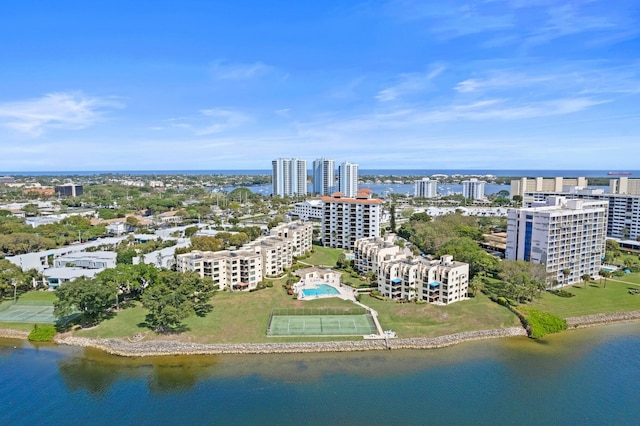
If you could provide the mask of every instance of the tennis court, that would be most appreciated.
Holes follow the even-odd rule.
[[[350,315],[272,315],[267,332],[268,336],[336,336],[359,335],[369,335],[377,332],[373,319],[370,314]]]
[[[56,318],[53,313],[53,308],[52,304],[42,305],[13,304],[13,302],[5,302],[0,307],[0,322],[40,323],[56,323]]]

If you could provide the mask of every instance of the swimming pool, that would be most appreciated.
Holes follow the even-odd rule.
[[[603,267],[605,266],[601,267],[601,270],[609,272],[612,272],[616,270],[615,268],[607,267]]]
[[[314,288],[304,289],[303,288],[302,292],[305,297],[330,296],[334,296],[340,294],[338,290],[330,285],[324,284],[320,284]]]

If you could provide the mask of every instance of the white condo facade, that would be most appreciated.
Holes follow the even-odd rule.
[[[470,199],[477,200],[481,200],[485,198],[484,191],[485,193],[485,181],[480,181],[476,178],[472,178],[462,182],[462,193],[465,198]]]
[[[588,274],[592,277],[597,276],[600,270],[605,249],[608,204],[606,201],[569,199],[553,196],[546,199],[544,205],[537,204],[530,208],[512,209],[508,210],[507,239],[505,258],[511,260],[523,260],[546,265],[547,283],[562,286],[582,281],[582,276]]]
[[[312,169],[313,173],[313,183],[314,193],[321,195],[329,195],[335,191],[335,161],[332,159],[324,158],[320,158],[313,161],[313,165]]]
[[[281,275],[285,269],[291,267],[295,256],[301,256],[311,251],[313,225],[296,221],[273,228],[268,235],[246,244],[238,250],[230,251],[209,252],[195,251],[178,255],[176,260],[177,270],[183,272],[191,271],[196,272],[202,277],[209,276],[222,288],[229,288],[233,290],[254,290],[265,277]]]
[[[302,160],[297,158],[280,158],[272,161],[272,191],[273,195],[282,196],[303,196],[307,194],[307,165],[306,160]]]
[[[414,186],[414,196],[422,198],[433,198],[437,196],[437,185],[438,181],[427,178],[423,178],[423,179],[415,181]]]
[[[358,164],[351,163],[345,160],[339,167],[339,186],[338,191],[342,193],[345,197],[352,198],[357,196],[358,190]]]
[[[362,189],[357,193],[355,198],[346,197],[341,193],[335,193],[328,197],[323,197],[322,240],[324,246],[336,248],[352,249],[356,240],[364,237],[380,237],[380,222],[382,214],[382,200],[371,198],[371,189]]]

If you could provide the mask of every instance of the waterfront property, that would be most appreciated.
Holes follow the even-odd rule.
[[[355,198],[346,197],[340,192],[335,193],[328,197],[323,197],[322,240],[324,246],[336,248],[352,249],[356,239],[368,237],[378,237],[380,233],[380,223],[382,211],[382,200],[373,198],[371,190],[361,188]]]
[[[303,196],[307,194],[307,171],[306,160],[295,158],[280,158],[272,161],[272,194],[279,196]]]
[[[401,258],[386,260],[379,265],[378,272],[378,290],[383,296],[397,300],[419,300],[440,305],[446,305],[468,299],[469,264],[460,262],[455,262],[452,256],[446,255],[437,260],[432,260],[421,258]]]
[[[567,285],[582,281],[584,276],[596,277],[599,273],[604,252],[608,205],[606,201],[584,200],[568,200],[563,197],[549,197],[544,205],[528,208],[509,210],[507,230],[507,243],[505,257],[510,260],[523,260],[546,265],[547,283],[553,285]]]
[[[312,247],[312,225],[300,222],[293,222],[273,228],[270,236],[265,236],[244,245],[241,249],[233,251],[208,252],[194,251],[177,256],[177,270],[182,272],[191,271],[198,272],[201,277],[209,276],[222,288],[229,288],[235,290],[250,290],[255,289],[265,276],[278,276],[293,265],[293,256],[301,256],[309,252]]]

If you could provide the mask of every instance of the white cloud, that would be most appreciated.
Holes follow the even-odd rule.
[[[227,63],[222,61],[218,61],[211,67],[213,79],[222,80],[245,80],[259,77],[272,71],[274,68],[261,62],[251,63],[253,64]]]
[[[88,97],[79,92],[75,93],[68,93],[60,92],[48,94],[40,98],[26,100],[0,103],[0,125],[18,132],[31,136],[39,136],[52,129],[59,129],[76,130],[88,127],[103,117],[105,108],[122,108],[123,105],[112,100],[95,97]]]
[[[379,91],[375,98],[381,102],[386,102],[395,100],[400,97],[413,94],[419,92],[429,89],[432,85],[432,81],[446,69],[443,65],[437,65],[430,71],[426,73],[409,73],[401,74],[398,79],[398,83],[392,86]]]
[[[214,108],[200,111],[200,116],[189,118],[180,118],[170,120],[173,126],[186,129],[198,136],[208,135],[220,133],[239,127],[251,121],[251,117],[247,114],[236,110],[221,108]]]

